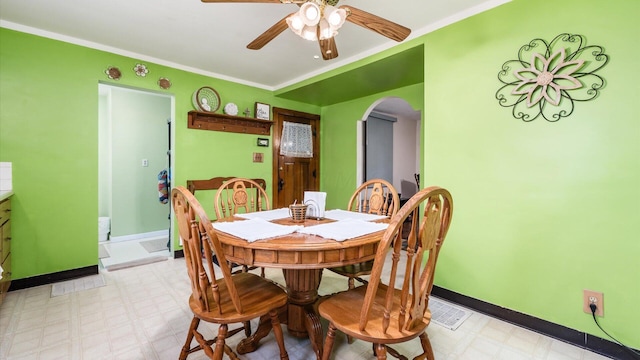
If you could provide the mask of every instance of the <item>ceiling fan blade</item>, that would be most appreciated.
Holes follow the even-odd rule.
[[[324,60],[330,60],[338,57],[338,53],[334,37],[331,37],[331,38],[323,40],[318,41],[320,46],[321,52]]]
[[[410,29],[388,20],[351,6],[344,5],[339,7],[346,10],[347,12],[346,20],[360,26],[376,32],[390,39],[400,42],[407,38],[411,31]]]
[[[279,0],[201,0],[202,2],[207,3],[283,3]]]
[[[289,27],[287,26],[286,19],[292,14],[289,14],[279,21],[275,23],[272,27],[267,30],[247,45],[247,49],[259,50]]]

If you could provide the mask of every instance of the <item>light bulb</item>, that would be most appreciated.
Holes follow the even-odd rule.
[[[317,27],[313,26],[305,26],[302,30],[301,36],[305,39],[310,41],[317,40]]]
[[[312,7],[308,7],[305,12],[305,16],[309,19],[311,20],[315,19],[318,15],[318,11],[316,8]]]
[[[287,18],[287,22],[289,26],[294,32],[298,32],[301,31],[304,26],[304,24],[301,18],[296,14]]]
[[[313,26],[317,25],[317,24],[320,19],[320,9],[316,3],[310,2],[306,2],[300,7],[299,13],[303,21],[306,25]]]
[[[333,6],[327,5],[324,11],[324,16],[332,27],[337,29],[343,25],[346,19],[346,11],[343,9],[337,9]]]

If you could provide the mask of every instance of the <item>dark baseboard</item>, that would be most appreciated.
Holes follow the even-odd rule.
[[[639,358],[633,355],[629,350],[625,349],[618,344],[614,342],[537,318],[498,306],[448,290],[434,285],[432,292],[433,295],[479,312],[545,335],[614,359],[621,360],[638,360]]]
[[[99,272],[98,265],[94,265],[85,267],[42,275],[26,278],[12,280],[9,291],[19,290],[32,287],[44,285],[83,277],[98,274]]]
[[[87,266],[87,267],[69,270],[21,279],[12,280],[9,290],[10,291],[20,290],[37,286],[45,285],[78,278],[97,274],[99,273],[99,269],[98,265]],[[181,258],[185,256],[183,250],[174,251],[174,258]]]

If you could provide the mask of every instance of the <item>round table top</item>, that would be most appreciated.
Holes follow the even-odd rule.
[[[226,260],[244,265],[276,268],[297,269],[319,269],[353,264],[370,260],[374,258],[377,250],[378,244],[384,234],[384,230],[343,241],[337,241],[314,235],[296,233],[269,239],[250,242],[220,231],[215,230],[225,254]],[[272,221],[277,224],[287,225],[299,225],[310,226],[333,221],[327,220],[306,219],[304,223],[295,223],[290,219],[286,218]],[[244,219],[234,217],[218,220],[221,221],[239,221]]]

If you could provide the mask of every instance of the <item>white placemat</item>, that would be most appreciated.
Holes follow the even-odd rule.
[[[297,230],[302,229],[304,226],[295,225],[291,226],[275,224],[260,218],[256,218],[242,221],[226,222],[216,222],[212,223],[213,227],[218,230],[246,240],[249,242],[276,237],[293,233]]]
[[[385,223],[376,223],[355,219],[346,219],[330,223],[306,227],[296,230],[300,233],[303,233],[320,236],[326,238],[341,241],[361,236],[386,229],[389,225]]]
[[[387,216],[382,215],[378,215],[363,213],[338,209],[330,210],[325,212],[325,218],[340,221],[340,220],[353,219],[367,221],[373,221],[387,218]]]
[[[259,218],[268,221],[278,219],[286,218],[290,216],[289,209],[287,208],[282,208],[278,209],[270,210],[254,212],[249,213],[235,214],[235,216],[247,219],[254,219]]]

